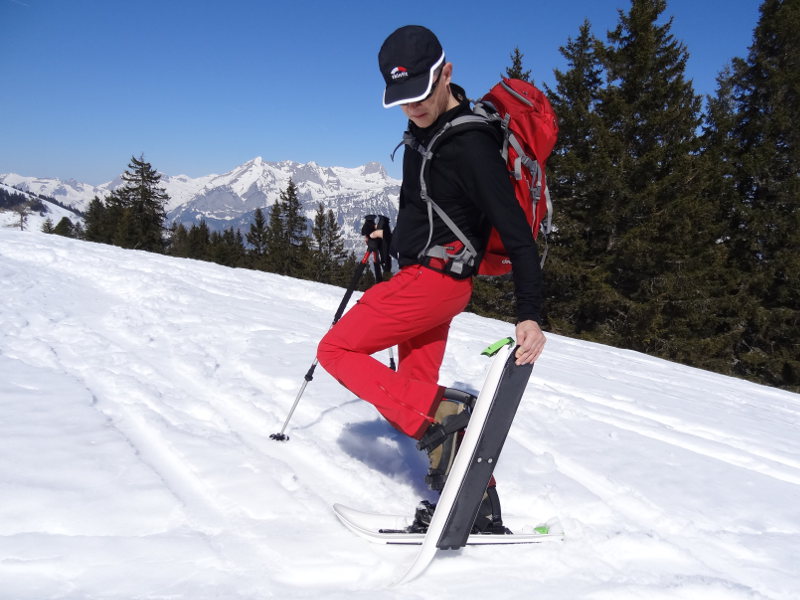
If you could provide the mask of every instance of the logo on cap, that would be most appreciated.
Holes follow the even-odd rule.
[[[401,66],[393,68],[390,74],[393,80],[397,80],[408,76],[408,72],[406,68]]]

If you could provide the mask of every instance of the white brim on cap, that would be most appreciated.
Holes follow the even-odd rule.
[[[423,100],[430,94],[433,86],[435,73],[444,62],[445,58],[445,54],[443,52],[441,56],[438,60],[430,69],[428,74],[415,77],[402,82],[393,84],[385,88],[383,96],[383,108],[389,108],[404,104],[416,102]]]

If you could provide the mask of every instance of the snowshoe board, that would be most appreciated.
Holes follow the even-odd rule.
[[[483,354],[494,357],[482,388],[473,408],[469,423],[441,494],[417,558],[400,582],[404,583],[412,580],[421,574],[434,558],[438,549],[455,549],[463,547],[467,543],[480,505],[532,371],[532,364],[516,366],[514,340],[506,338],[485,349]]]
[[[362,511],[336,503],[333,507],[334,512],[344,526],[357,535],[373,543],[396,545],[422,545],[426,533],[410,533],[406,531],[414,519],[403,515],[384,514]],[[490,534],[472,533],[468,537],[465,545],[495,545],[540,543],[552,541],[562,541],[564,531],[556,519],[534,526],[527,526],[513,530],[520,532],[511,534]]]

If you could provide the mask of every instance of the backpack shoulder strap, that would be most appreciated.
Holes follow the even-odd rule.
[[[446,139],[453,135],[469,129],[483,128],[491,125],[492,116],[485,111],[467,115],[463,115],[447,123],[438,131],[433,136],[427,146],[422,145],[408,130],[404,135],[403,140],[398,146],[405,145],[422,154],[422,163],[420,171],[420,195],[427,206],[429,226],[429,237],[419,258],[432,257],[446,260],[451,258],[458,263],[464,263],[460,266],[454,265],[455,269],[460,273],[464,267],[474,268],[478,252],[468,238],[443,209],[434,201],[429,192],[428,183],[431,161],[438,146]],[[434,228],[433,217],[434,212],[463,245],[463,251],[454,257],[447,254],[444,248],[437,246],[431,246]]]

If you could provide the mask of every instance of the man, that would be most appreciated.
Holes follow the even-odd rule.
[[[454,424],[465,427],[474,398],[468,394],[438,385],[439,371],[444,355],[450,323],[467,305],[471,296],[473,268],[454,269],[452,263],[464,246],[440,218],[429,221],[428,208],[421,195],[420,172],[423,157],[413,146],[405,149],[399,211],[392,246],[400,268],[390,281],[374,285],[319,343],[318,362],[354,394],[371,403],[396,429],[421,441],[418,446],[428,451],[431,467],[426,480],[434,490],[441,491],[458,447],[459,432],[442,434]],[[491,129],[484,131],[472,128],[443,141],[431,163],[427,191],[477,250],[484,248],[491,225],[497,229],[512,262],[517,304],[517,364],[533,363],[540,355],[546,340],[540,328],[542,296],[538,255],[532,234],[518,203]],[[385,81],[383,107],[399,106],[408,118],[412,144],[425,146],[446,123],[472,111],[462,89],[452,83],[453,65],[449,63],[435,34],[421,26],[405,26],[390,34],[379,51],[379,66]],[[497,493],[491,481],[475,527],[484,531],[504,532]],[[396,373],[373,358],[372,354],[397,344],[400,362]]]

